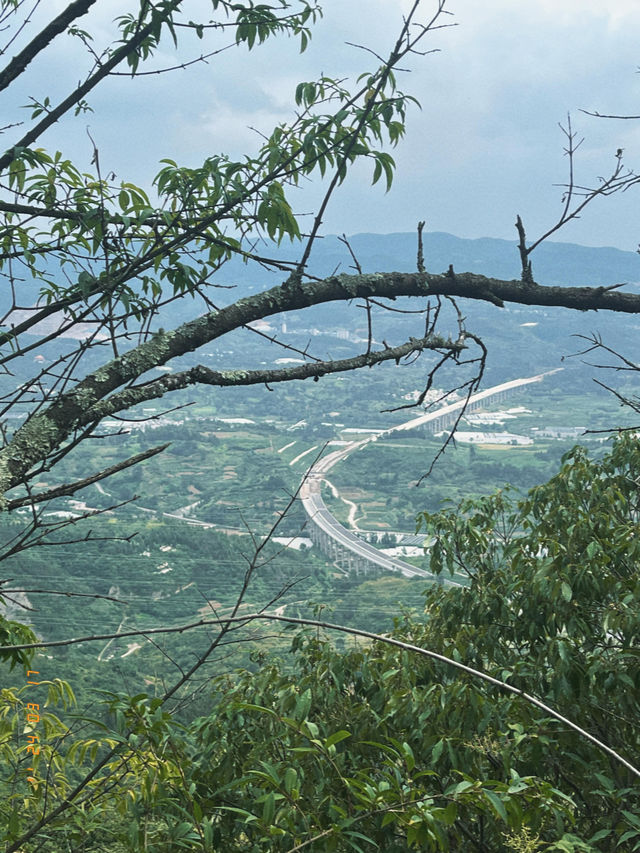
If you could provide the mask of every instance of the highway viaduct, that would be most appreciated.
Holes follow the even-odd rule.
[[[534,376],[505,382],[472,395],[468,400],[460,400],[419,416],[375,435],[358,441],[350,442],[317,460],[306,473],[300,489],[300,499],[308,519],[306,529],[313,543],[344,571],[368,572],[373,569],[382,569],[399,573],[407,577],[423,577],[450,587],[461,585],[450,579],[435,576],[408,563],[388,556],[361,539],[338,522],[325,505],[321,493],[321,487],[327,473],[333,466],[356,450],[384,435],[416,429],[425,429],[431,432],[438,432],[456,423],[463,409],[468,412],[501,402],[524,386],[541,381],[556,370]]]

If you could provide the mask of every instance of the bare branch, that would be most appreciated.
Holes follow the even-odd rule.
[[[423,229],[425,225],[425,221],[419,221],[417,228],[418,238],[417,261],[417,270],[420,274],[426,272],[424,261],[423,238]]]
[[[526,236],[524,226],[519,214],[516,220],[516,227],[519,239],[518,247],[520,255],[522,270],[522,280],[524,284],[529,285],[533,282],[532,266],[528,256],[530,251],[527,247],[526,242]]]
[[[12,588],[6,589],[2,588],[2,583],[7,582],[3,580],[0,584],[0,596],[5,596],[11,593],[37,594],[56,595],[66,597],[79,597],[104,600],[120,604],[127,604],[128,602],[122,599],[107,595],[95,593],[85,593],[73,592],[66,590],[43,589],[35,588],[24,588],[16,589]]]
[[[582,109],[579,111],[592,117],[596,117],[600,118],[622,120],[640,120],[640,115],[627,115],[607,114],[603,114],[599,112],[595,111],[590,111]]]
[[[102,471],[76,482],[68,484],[62,484],[45,492],[7,501],[6,510],[10,511],[20,507],[46,501],[65,496],[69,496],[80,490],[109,477],[116,473],[138,464],[162,452],[168,447],[170,443],[165,443],[137,454],[127,459],[117,463]]]

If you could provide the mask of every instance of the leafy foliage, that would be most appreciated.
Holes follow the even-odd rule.
[[[212,681],[211,712],[187,722],[147,695],[109,695],[99,736],[85,739],[69,751],[68,761],[111,746],[117,751],[88,786],[89,814],[103,813],[105,820],[58,826],[55,837],[82,840],[87,851],[105,849],[167,851],[213,849],[251,851],[336,850],[455,850],[586,851],[640,849],[638,788],[634,776],[588,742],[516,697],[461,676],[448,666],[376,643],[339,651],[327,637],[310,630],[294,635],[290,656],[279,660],[257,653],[254,670]],[[539,697],[632,760],[640,748],[636,722],[639,711],[637,546],[640,445],[634,437],[621,438],[601,461],[592,461],[580,447],[567,455],[560,473],[516,503],[504,492],[420,520],[438,539],[431,556],[434,570],[468,572],[470,587],[448,591],[433,587],[426,595],[425,619],[406,616],[396,624],[394,636],[481,669]],[[118,790],[104,791],[105,780],[118,777]]]

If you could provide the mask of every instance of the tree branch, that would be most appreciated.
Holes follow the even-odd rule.
[[[160,397],[166,393],[198,384],[225,387],[275,383],[306,379],[312,377],[316,382],[321,376],[341,372],[351,371],[364,367],[369,367],[391,360],[398,362],[409,355],[427,350],[447,350],[458,354],[465,346],[462,338],[456,342],[434,335],[423,338],[411,338],[405,344],[367,353],[347,359],[331,361],[317,361],[280,369],[216,371],[201,365],[179,373],[167,375],[142,385],[134,385],[94,406],[90,409],[92,419],[101,419],[136,404]]]
[[[2,493],[21,482],[29,469],[61,444],[74,431],[94,419],[98,404],[123,385],[134,381],[147,372],[253,321],[277,314],[331,302],[372,297],[396,298],[402,296],[422,297],[440,295],[481,300],[501,306],[506,302],[518,304],[563,307],[579,310],[608,310],[631,314],[640,313],[640,295],[599,287],[545,287],[534,282],[523,288],[521,281],[502,281],[471,273],[449,273],[438,275],[390,272],[359,275],[341,275],[301,284],[295,288],[280,286],[240,300],[231,305],[188,322],[172,331],[157,333],[149,340],[85,377],[72,390],[60,395],[50,406],[28,420],[15,434],[9,445],[0,452],[0,489]],[[121,411],[138,402],[134,391],[119,394]]]
[[[4,90],[15,79],[22,74],[28,65],[38,53],[45,49],[56,36],[62,33],[73,20],[86,14],[96,0],[75,0],[42,30],[18,55],[14,57],[0,74],[0,91]]]

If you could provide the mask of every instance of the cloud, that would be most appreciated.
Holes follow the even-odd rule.
[[[640,5],[636,0],[539,0],[529,3],[499,0],[450,0],[445,7],[455,15],[442,20],[458,25],[431,33],[422,47],[440,52],[412,57],[402,64],[412,72],[399,74],[399,86],[420,98],[423,111],[409,110],[407,138],[395,150],[399,178],[389,195],[379,187],[370,188],[370,168],[357,169],[325,217],[326,231],[396,231],[414,228],[416,220],[428,215],[430,227],[470,236],[511,236],[516,211],[526,215],[533,228],[543,227],[556,212],[567,167],[559,125],[571,110],[575,128],[585,139],[577,165],[582,182],[589,183],[607,171],[617,147],[623,147],[630,165],[640,165],[640,124],[602,122],[579,113],[580,108],[616,113],[637,112],[640,99],[639,55]],[[350,0],[346,3],[327,2],[307,53],[300,55],[297,41],[278,38],[250,52],[244,47],[220,54],[207,63],[155,77],[112,79],[89,97],[96,114],[61,121],[49,131],[43,142],[78,158],[82,168],[88,168],[92,150],[84,129],[88,124],[101,149],[101,160],[125,179],[149,183],[162,156],[192,165],[220,150],[236,157],[260,142],[250,125],[267,134],[277,122],[290,120],[295,113],[293,95],[297,82],[325,74],[353,81],[359,72],[375,67],[378,61],[371,53],[346,44],[353,41],[384,56],[393,46],[403,16],[412,6],[411,0]],[[87,62],[78,41],[62,35],[29,69],[19,93],[5,103],[6,121],[26,116],[18,107],[29,95],[62,98],[83,74]],[[601,214],[585,216],[572,236],[579,241],[633,248],[639,239],[631,192],[623,199],[611,199],[600,206]],[[130,0],[102,0],[77,24],[96,31],[96,45],[103,46],[114,31],[113,18],[131,6]],[[176,54],[169,42],[157,58],[154,68],[197,57],[204,46],[194,37]],[[322,195],[319,185],[296,194],[296,208],[307,210]],[[38,14],[66,7],[66,0],[52,0],[40,6]],[[189,18],[198,7],[210,16],[210,3],[189,3]],[[424,0],[421,17],[428,20],[437,4]]]

